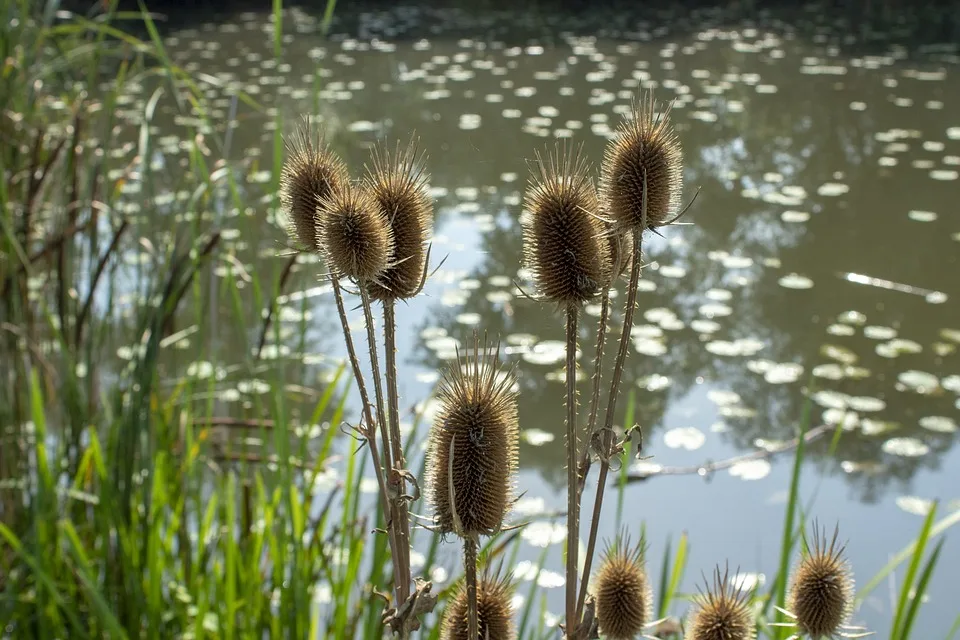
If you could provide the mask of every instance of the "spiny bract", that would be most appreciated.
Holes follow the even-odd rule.
[[[632,231],[618,232],[612,223],[606,223],[606,238],[608,246],[609,265],[609,284],[611,285],[630,268],[634,250],[633,235]]]
[[[801,559],[792,577],[788,603],[789,612],[795,617],[797,627],[802,634],[815,638],[830,638],[839,636],[852,610],[854,584],[848,564],[843,555],[845,547],[837,543],[840,530],[836,529],[828,546],[825,529],[822,533],[815,523],[813,545]]]
[[[601,565],[595,576],[592,589],[595,602],[597,619],[602,636],[611,640],[633,640],[651,620],[653,608],[653,594],[644,565],[642,540],[635,546],[631,546],[626,534],[621,534],[606,551]]]
[[[475,336],[474,357],[462,359],[458,356],[456,365],[445,372],[438,391],[440,408],[431,430],[427,464],[428,498],[434,509],[438,528],[441,533],[455,533],[462,537],[496,533],[501,527],[511,495],[517,463],[518,434],[517,403],[513,376],[499,370],[496,346],[490,350],[479,345],[479,338]]]
[[[349,181],[348,171],[340,158],[330,151],[321,135],[314,137],[308,120],[299,127],[294,142],[287,144],[288,154],[281,171],[279,197],[282,210],[288,220],[286,232],[305,251],[318,251],[317,220],[319,202]]]
[[[646,192],[645,228],[652,229],[669,222],[679,207],[682,185],[682,153],[679,141],[669,121],[669,112],[656,115],[652,94],[648,92],[648,99],[634,102],[630,116],[623,121],[617,130],[615,138],[608,143],[601,170],[601,195],[608,213],[618,229],[644,229],[644,193]]]
[[[374,281],[387,266],[389,256],[393,246],[393,239],[389,224],[366,189],[361,186],[345,183],[320,201],[317,229],[319,244],[331,270],[339,276],[347,277],[359,282]]]
[[[387,269],[379,280],[371,285],[369,290],[372,298],[382,300],[410,298],[418,294],[422,285],[427,257],[427,245],[433,222],[433,205],[427,189],[427,176],[415,144],[413,140],[402,150],[398,142],[395,152],[391,153],[379,145],[372,152],[372,168],[368,168],[364,182],[393,230],[394,244]]]
[[[695,599],[697,607],[690,620],[686,635],[686,640],[752,640],[755,636],[755,626],[752,613],[746,599],[747,594],[730,584],[728,571],[721,574],[717,567],[713,579],[713,584],[707,588],[706,592],[701,591]]]
[[[501,579],[485,574],[478,579],[477,589],[478,639],[472,640],[512,640],[515,636],[513,625],[513,584],[507,579]],[[468,619],[468,601],[465,583],[461,581],[460,586],[456,594],[447,606],[442,629],[442,639],[447,640],[469,640]]]
[[[524,201],[524,214],[521,220],[523,230],[524,258],[543,297],[563,305],[583,303],[594,298],[610,279],[609,247],[603,222],[598,216],[597,196],[585,162],[578,153],[557,148],[545,159],[537,153],[538,174],[531,175]]]

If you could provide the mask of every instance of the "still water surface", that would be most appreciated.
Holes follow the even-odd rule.
[[[573,138],[596,166],[607,140],[640,87],[655,88],[659,100],[673,100],[673,117],[685,154],[685,201],[701,190],[684,223],[649,238],[626,386],[634,391],[647,460],[630,470],[634,474],[725,459],[794,437],[808,398],[813,398],[811,422],[844,425],[834,454],[826,438],[814,443],[803,471],[802,500],[829,527],[838,521],[861,584],[917,533],[930,500],[941,500],[941,516],[960,507],[960,353],[960,211],[960,54],[956,45],[912,42],[906,34],[861,32],[830,22],[815,8],[748,21],[728,19],[722,11],[580,17],[396,10],[337,16],[328,40],[319,35],[319,15],[288,10],[280,61],[274,54],[269,13],[230,14],[165,35],[174,61],[200,76],[221,136],[230,135],[227,161],[243,172],[246,209],[221,211],[232,255],[250,272],[278,273],[285,259],[270,186],[275,121],[289,134],[300,114],[313,114],[356,174],[361,170],[371,144],[383,135],[404,140],[415,130],[425,151],[437,210],[432,263],[447,257],[420,297],[399,311],[402,403],[424,406],[441,368],[478,327],[501,340],[508,360],[519,366],[523,514],[564,507],[562,317],[517,292],[522,242],[517,224],[530,158],[555,138]],[[634,530],[645,521],[654,576],[667,538],[688,531],[692,544],[685,591],[716,563],[728,562],[768,582],[774,577],[790,468],[790,455],[709,473],[663,476],[628,485],[623,522]],[[308,388],[331,369],[342,350],[331,293],[317,278],[320,268],[306,260],[297,265],[282,302],[282,343],[267,342],[266,361],[290,365]],[[216,337],[217,366],[192,361],[189,339],[171,361],[170,375],[218,375],[217,398],[225,414],[244,404],[258,386],[231,366],[254,339],[258,322],[251,295],[246,329],[225,321]],[[960,543],[949,540],[920,625],[923,637],[943,637],[960,611],[955,599]],[[151,123],[159,143],[152,160],[169,177],[172,193],[186,162],[181,143],[189,121],[163,100]],[[891,613],[887,585],[874,591],[856,618],[885,634]],[[147,223],[160,236],[190,222],[171,207],[169,217]],[[525,535],[523,560],[536,560],[549,526]],[[561,576],[541,575],[553,612],[562,608]],[[125,104],[130,120],[142,118],[147,91]],[[588,322],[581,341],[587,374],[595,328]],[[266,107],[260,113],[231,98],[239,88]],[[602,539],[615,533],[615,500],[610,500]],[[229,319],[231,300],[225,295],[215,311]],[[560,571],[559,546],[554,546],[548,568]],[[456,563],[456,546],[449,545],[447,561]],[[172,194],[151,194],[169,205]]]

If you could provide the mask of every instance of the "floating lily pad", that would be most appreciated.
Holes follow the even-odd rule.
[[[536,428],[529,428],[521,431],[520,436],[524,441],[533,446],[539,446],[554,441],[555,435],[552,433]]]
[[[664,435],[664,442],[667,447],[672,448],[682,448],[691,451],[698,449],[703,446],[706,438],[702,431],[694,427],[679,427],[667,431]]]
[[[809,278],[800,274],[795,273],[791,273],[780,278],[777,282],[783,287],[793,289],[808,289],[814,286],[813,281]]]
[[[905,457],[919,457],[927,454],[930,450],[929,446],[916,438],[910,437],[895,437],[884,442],[881,449],[887,454]]]
[[[565,360],[566,354],[566,342],[557,340],[546,340],[536,344],[522,356],[524,360],[532,364],[549,365],[555,364]]]
[[[905,512],[921,516],[927,516],[933,505],[933,501],[921,498],[917,496],[898,496],[895,501],[897,506]]]
[[[707,392],[707,398],[719,406],[726,406],[739,404],[741,401],[741,397],[735,392],[727,390],[712,389]]]
[[[566,539],[566,528],[565,524],[541,521],[534,521],[523,528],[521,532],[521,537],[533,546],[544,548],[562,542]]]
[[[845,347],[829,344],[825,344],[820,348],[820,353],[826,357],[844,364],[850,365],[855,363],[858,359],[857,355],[851,350]]]
[[[891,327],[875,326],[872,325],[864,327],[863,332],[864,336],[871,339],[880,340],[889,340],[897,336],[897,331]]]
[[[843,336],[849,336],[854,334],[855,332],[854,328],[850,326],[845,324],[836,323],[827,327],[827,333],[832,335]]]
[[[860,412],[874,412],[883,410],[886,405],[881,399],[877,398],[862,396],[857,396],[848,398],[848,403],[851,409]]]
[[[919,420],[920,426],[931,431],[942,433],[953,433],[958,431],[958,426],[956,422],[952,417],[942,416],[926,416]]]
[[[914,370],[908,370],[898,375],[898,381],[906,388],[921,394],[931,394],[939,388],[939,381],[937,377],[930,373]]]
[[[849,186],[841,183],[826,183],[817,188],[817,193],[822,196],[834,197],[849,193]]]
[[[769,475],[772,469],[771,463],[764,459],[757,459],[738,462],[731,466],[729,470],[730,475],[746,480],[759,480]]]
[[[771,384],[783,384],[795,382],[803,372],[803,366],[793,363],[781,363],[773,366],[764,373],[764,379]]]

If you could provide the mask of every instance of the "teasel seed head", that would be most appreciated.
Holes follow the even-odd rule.
[[[486,571],[477,580],[477,600],[479,640],[513,640],[516,634],[513,624],[514,613],[512,604],[514,585],[509,577],[499,578]],[[465,582],[461,581],[458,590],[447,606],[444,617],[441,636],[445,640],[469,640],[468,623],[468,602]]]
[[[386,267],[394,242],[389,224],[370,194],[363,186],[345,182],[319,202],[317,224],[318,243],[330,269],[339,277],[346,277],[362,283],[376,280]]]
[[[546,299],[562,305],[581,304],[594,298],[610,280],[609,244],[606,239],[603,221],[598,216],[598,202],[595,188],[588,172],[588,166],[579,152],[557,146],[546,158],[537,152],[538,171],[530,176],[524,202],[524,211],[521,223],[523,231],[524,261],[532,273],[540,293]]]
[[[298,244],[300,249],[313,252],[318,251],[317,223],[318,203],[349,181],[348,171],[341,159],[328,148],[321,134],[314,137],[309,121],[305,121],[298,129],[293,142],[287,144],[287,157],[281,169],[279,198],[282,210],[287,219],[286,230],[291,239]]]
[[[721,574],[718,566],[714,574],[712,586],[706,584],[706,591],[701,591],[695,599],[697,607],[690,620],[685,640],[753,640],[755,636],[755,624],[752,612],[747,601],[747,593],[738,589],[730,583],[728,570]]]
[[[608,213],[618,229],[636,229],[643,226],[644,183],[646,182],[646,229],[652,229],[669,223],[679,208],[682,185],[682,152],[680,143],[669,120],[669,111],[656,115],[652,93],[644,97],[634,102],[630,116],[622,122],[606,149],[601,172],[601,195]]]
[[[626,533],[622,533],[606,550],[601,564],[593,579],[592,590],[595,602],[597,620],[603,637],[612,640],[632,640],[652,621],[653,607],[653,593],[645,570],[643,540],[632,546]]]
[[[790,585],[788,608],[801,634],[816,638],[830,638],[839,636],[851,613],[854,595],[854,583],[848,562],[844,557],[845,546],[838,543],[839,528],[837,526],[828,546],[826,530],[820,530],[818,524],[814,523],[813,544],[808,553],[804,553],[795,570]]]
[[[418,152],[415,140],[411,139],[407,147],[403,150],[398,142],[395,151],[391,153],[383,146],[377,145],[372,152],[372,167],[367,168],[365,183],[383,214],[390,224],[394,239],[394,246],[388,266],[377,283],[373,283],[370,288],[371,297],[381,300],[404,299],[416,296],[421,290],[427,262],[427,246],[433,223],[433,205],[427,189],[427,176],[423,164],[423,157]]]
[[[481,345],[475,333],[473,358],[461,358],[458,351],[456,365],[445,372],[438,389],[440,408],[430,433],[427,456],[427,496],[434,510],[438,530],[443,534],[454,533],[461,537],[475,537],[480,534],[491,535],[500,530],[511,499],[517,464],[518,436],[517,402],[513,374],[504,372],[498,366],[498,345],[490,349]]]

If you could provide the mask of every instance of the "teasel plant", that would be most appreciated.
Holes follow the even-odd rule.
[[[567,147],[564,142],[545,156],[539,153],[526,190],[521,225],[523,230],[524,262],[532,274],[540,299],[555,304],[566,315],[566,414],[567,488],[567,524],[565,609],[568,631],[576,626],[573,622],[576,609],[579,525],[578,472],[579,444],[576,381],[578,341],[578,321],[582,306],[597,297],[611,277],[610,247],[606,239],[603,221],[598,215],[597,193],[589,172],[589,167],[578,148]]]
[[[411,596],[408,589],[410,573],[409,515],[406,495],[413,501],[420,497],[416,478],[407,470],[399,421],[399,401],[396,356],[396,305],[398,300],[410,300],[421,292],[426,281],[429,258],[429,240],[433,224],[433,205],[427,190],[427,175],[424,167],[425,157],[418,151],[416,138],[411,138],[405,149],[398,142],[392,153],[385,144],[375,146],[363,180],[364,187],[369,191],[381,216],[386,220],[394,240],[386,268],[360,292],[370,327],[373,318],[369,311],[371,297],[382,304],[384,330],[384,345],[387,389],[386,422],[389,427],[389,440],[393,464],[389,471],[388,486],[397,506],[395,516],[400,520],[396,530],[403,539],[398,540],[400,571],[408,580],[400,595],[401,603]],[[407,481],[414,486],[412,495],[407,493]],[[378,406],[384,406],[382,396],[378,391]]]
[[[596,637],[597,631],[610,640],[632,640],[638,636],[652,638],[644,634],[644,630],[660,623],[653,620],[653,592],[645,565],[646,546],[642,537],[636,544],[632,544],[627,531],[623,531],[608,545],[593,581],[592,590],[594,594],[595,620],[590,624],[598,629],[592,629],[588,637]]]
[[[801,556],[791,576],[786,610],[776,606],[790,621],[769,623],[773,627],[792,627],[795,631],[790,640],[803,638],[835,640],[839,638],[852,639],[870,636],[874,633],[862,627],[848,625],[854,602],[854,581],[849,563],[844,556],[845,546],[839,542],[839,525],[835,529],[828,542],[827,530],[814,521],[813,526],[813,537],[811,545],[804,534]]]
[[[565,632],[568,638],[588,638],[591,615],[585,614],[593,556],[595,551],[610,460],[624,451],[623,446],[633,431],[630,427],[621,442],[616,439],[613,424],[633,323],[639,278],[641,274],[643,233],[677,222],[690,206],[681,208],[682,174],[682,150],[669,118],[669,107],[659,114],[650,91],[633,102],[630,111],[607,146],[600,168],[599,184],[595,190],[589,166],[579,153],[557,148],[551,156],[537,155],[525,197],[521,222],[524,232],[524,262],[533,277],[539,298],[556,304],[566,313],[567,495],[567,541],[565,609]],[[584,303],[600,298],[600,307],[585,447],[579,445],[576,390],[576,359],[579,311]],[[604,420],[599,422],[604,348],[610,311],[610,289],[629,270],[622,329],[607,394]],[[581,579],[577,572],[581,498],[594,454],[599,460],[600,466]]]
[[[704,577],[704,586],[698,588],[698,592],[694,597],[695,607],[689,618],[684,640],[754,640],[756,636],[756,624],[754,615],[749,602],[749,592],[738,588],[739,581],[736,573],[731,581],[728,567],[721,573],[719,566],[714,569],[712,584]]]
[[[395,601],[382,617],[398,638],[406,638],[420,626],[419,617],[433,610],[437,598],[430,593],[432,584],[411,576],[409,523],[407,503],[417,498],[416,480],[405,468],[402,439],[399,428],[393,316],[385,308],[386,376],[389,410],[385,398],[371,299],[411,298],[422,290],[427,260],[420,243],[411,240],[411,233],[421,240],[429,235],[432,218],[432,204],[427,197],[423,169],[416,169],[411,178],[402,179],[395,176],[409,175],[415,166],[412,155],[389,156],[373,150],[374,170],[360,180],[352,179],[344,162],[327,146],[322,133],[315,134],[306,119],[288,148],[280,183],[280,205],[289,222],[286,229],[296,250],[320,254],[328,271],[350,363],[362,402],[362,423],[355,428],[358,439],[370,447],[393,565]],[[349,326],[344,295],[346,282],[354,286],[361,301],[375,401],[372,401]],[[389,205],[410,201],[402,198],[413,191],[418,209],[404,209]],[[408,265],[401,279],[396,277],[399,265]],[[411,479],[414,492],[408,495],[405,483]],[[397,283],[408,283],[415,278],[416,286],[399,287]],[[412,275],[411,265],[416,265],[416,276]],[[394,298],[383,292],[395,292]]]
[[[516,381],[512,370],[500,369],[498,344],[489,346],[474,333],[473,355],[462,357],[458,349],[455,364],[445,372],[438,388],[439,409],[429,435],[426,465],[426,494],[433,511],[435,533],[442,536],[453,534],[462,540],[465,578],[462,591],[447,608],[443,635],[447,640],[511,637],[502,634],[512,627],[502,620],[509,610],[509,580],[492,577],[488,572],[478,586],[477,576],[479,537],[500,533],[512,502],[515,482],[519,434]]]
[[[623,447],[634,431],[633,425],[627,425],[624,440],[617,442],[613,426],[637,302],[636,298],[643,260],[643,234],[648,231],[658,233],[658,229],[678,222],[697,197],[681,208],[683,160],[681,145],[670,120],[670,105],[658,112],[651,90],[636,99],[605,150],[599,179],[599,201],[612,247],[616,247],[618,258],[612,269],[621,273],[630,265],[622,327],[608,390],[603,424],[598,426],[595,417],[591,417],[588,427],[591,448],[584,452],[579,470],[579,487],[583,487],[591,465],[591,452],[597,456],[599,463],[597,485],[584,562],[584,574],[589,575],[597,540],[607,477],[612,459],[623,453]],[[601,308],[593,385],[594,398],[601,383],[603,330],[608,318],[608,311]],[[584,614],[588,588],[582,583],[578,598],[576,618],[579,622]]]
[[[441,630],[441,640],[470,640],[483,639],[514,640],[516,633],[513,622],[514,611],[512,602],[514,590],[514,584],[510,578],[500,576],[501,572],[491,572],[489,565],[479,579],[475,590],[476,610],[476,629],[471,630],[470,595],[465,582],[461,583],[447,607]]]

